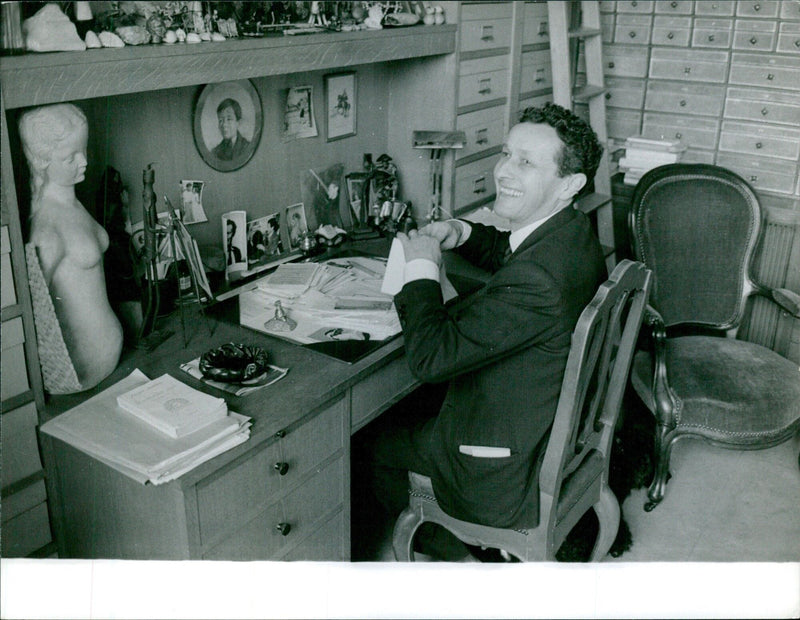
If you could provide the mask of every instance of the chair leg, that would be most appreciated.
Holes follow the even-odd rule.
[[[599,529],[597,537],[592,553],[590,557],[590,561],[598,561],[605,557],[615,540],[619,527],[621,515],[620,507],[616,497],[609,487],[604,485],[601,491],[600,500],[593,507],[599,522]]]
[[[395,559],[400,562],[414,562],[413,544],[414,536],[423,521],[411,507],[407,507],[400,515],[394,525],[392,542]]]
[[[662,501],[665,493],[665,489],[669,475],[669,465],[672,443],[669,430],[666,426],[659,425],[656,433],[655,444],[655,470],[653,480],[648,490],[648,500],[644,506],[645,511],[650,512]]]

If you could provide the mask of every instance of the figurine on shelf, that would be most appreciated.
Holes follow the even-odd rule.
[[[103,256],[109,245],[109,236],[76,198],[75,185],[84,180],[87,163],[88,122],[82,111],[72,104],[56,104],[33,109],[22,115],[19,125],[23,149],[31,171],[31,205],[29,251],[29,264],[40,271],[47,288],[69,358],[63,362],[74,367],[79,387],[62,389],[46,382],[46,388],[54,394],[84,390],[95,386],[115,369],[122,348],[123,334],[121,325],[108,300],[104,275]],[[37,324],[37,332],[41,337],[42,327],[38,321],[44,316],[34,308]]]

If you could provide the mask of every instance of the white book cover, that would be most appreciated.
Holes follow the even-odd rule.
[[[158,430],[174,438],[179,438],[192,433],[227,415],[227,406],[224,399],[213,397],[191,387],[168,374],[164,375],[117,396],[117,404],[122,410],[143,420]]]

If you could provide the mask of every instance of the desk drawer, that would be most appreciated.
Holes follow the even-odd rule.
[[[718,120],[711,119],[650,113],[645,113],[643,119],[642,132],[645,137],[657,139],[680,139],[689,147],[708,149],[714,150],[719,128]]]
[[[750,50],[769,51],[773,49],[777,38],[776,27],[776,23],[772,22],[749,20],[736,20],[735,25],[733,48],[737,50]]]
[[[457,129],[465,132],[466,142],[464,148],[456,151],[456,159],[462,159],[490,148],[502,145],[504,136],[504,107],[493,107],[457,116]]]
[[[743,154],[768,157],[775,157],[797,162],[800,152],[800,130],[794,128],[773,126],[761,124],[723,122],[719,147],[720,151],[730,151]]]
[[[691,29],[691,18],[687,17],[672,17],[656,16],[654,22],[652,36],[652,44],[659,45],[687,47],[689,42]]]
[[[498,160],[498,156],[492,156],[471,163],[461,167],[456,168],[455,177],[454,206],[456,215],[467,207],[478,206],[474,203],[484,203],[495,195],[493,172],[494,166]]]
[[[341,400],[283,438],[271,443],[242,462],[206,483],[199,483],[197,490],[200,535],[203,545],[211,543],[223,533],[233,528],[237,519],[274,500],[274,497],[294,487],[321,462],[343,448],[345,400]],[[283,475],[275,465],[285,463],[288,467]]]
[[[363,380],[355,384],[351,389],[351,433],[362,427],[384,410],[388,404],[395,402],[407,394],[418,382],[411,374],[405,357],[401,357],[392,361]]]
[[[695,2],[695,14],[698,15],[721,16],[731,16],[734,14],[735,4],[736,4],[735,0],[716,0],[712,2],[706,1]]]
[[[757,122],[764,122],[786,124],[796,126],[800,125],[800,103],[797,94],[750,89],[741,89],[729,88],[726,102],[725,113],[725,118],[747,120]]]
[[[722,112],[726,89],[722,86],[710,86],[672,82],[663,82],[653,81],[648,86],[645,107],[648,111],[667,112],[682,114],[695,114],[716,117]]]
[[[670,0],[670,1],[655,2],[655,14],[691,15],[694,2],[691,0]]]
[[[346,534],[345,512],[341,510],[309,537],[280,559],[286,561],[345,561],[349,559],[349,549],[345,548]]]
[[[684,81],[724,83],[726,79],[728,65],[727,61],[728,53],[724,52],[695,50],[683,50],[663,48],[652,48],[649,77],[657,79],[672,79]]]
[[[468,4],[462,4],[460,32],[461,39],[460,48],[462,52],[478,51],[511,46],[512,14],[513,8],[511,3],[482,3]]]
[[[40,471],[42,467],[40,460],[36,436],[37,414],[35,403],[31,402],[19,408],[3,413],[2,422],[2,447],[0,451],[0,472],[3,488]],[[5,506],[3,517],[5,518]]]
[[[5,558],[16,558],[25,557],[52,541],[46,501],[34,507],[3,523],[2,528],[2,547],[0,547],[0,554]]]
[[[736,11],[737,16],[751,17],[772,18],[777,17],[780,4],[780,0],[752,0],[748,1],[742,0],[737,2]]]
[[[609,107],[607,110],[607,129],[609,138],[618,139],[623,142],[629,137],[640,133],[640,129],[642,117],[642,113],[637,110],[628,110]]]
[[[331,463],[312,478],[280,500],[273,503],[244,525],[234,534],[203,555],[205,559],[226,560],[263,560],[272,558],[283,549],[310,536],[319,525],[319,520],[342,508],[344,500],[344,469],[343,456]],[[285,534],[278,530],[280,523],[290,527]],[[340,558],[331,556],[331,561]]]
[[[694,31],[692,37],[692,47],[698,47],[717,48],[726,49],[730,47],[733,28],[733,21],[729,19],[712,20],[710,19],[696,19],[694,25]]]
[[[617,16],[614,40],[617,43],[636,45],[647,45],[650,40],[650,17],[642,15],[629,15],[621,14]]]
[[[8,321],[3,321],[0,336],[0,344],[2,348],[2,356],[0,360],[0,399],[5,400],[18,395],[29,389],[25,352],[24,348],[25,336],[21,317],[17,317]]]
[[[781,22],[778,37],[777,52],[782,53],[800,53],[800,22]]]
[[[528,45],[549,42],[549,22],[547,6],[546,2],[537,2],[535,3],[527,2],[524,7],[523,28],[523,45]]]
[[[740,156],[720,153],[717,160],[717,164],[732,170],[741,176],[757,190],[772,191],[787,194],[793,193],[796,180],[797,167],[794,162],[775,160],[777,159]]]
[[[649,14],[653,12],[654,4],[654,0],[634,0],[624,1],[620,0],[616,2],[617,13],[632,13]]]
[[[783,0],[781,7],[780,16],[781,20],[800,20],[800,0]]]
[[[462,107],[505,98],[508,87],[508,71],[507,66],[508,60],[506,56],[496,56],[494,57],[464,61],[460,63],[460,70],[458,106]]]
[[[647,54],[643,53],[641,47],[628,45],[603,45],[604,65],[604,74],[607,76],[622,77],[643,78],[647,76]]]
[[[644,101],[645,85],[644,81],[610,77],[606,79],[606,85],[607,91],[605,97],[608,106],[615,107],[636,109],[640,109]]]

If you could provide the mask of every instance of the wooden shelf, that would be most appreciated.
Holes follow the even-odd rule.
[[[338,32],[290,36],[273,36],[256,39],[239,39],[213,43],[133,46],[4,57],[0,58],[0,76],[6,109],[235,80],[345,67],[454,53],[457,25],[438,26],[419,26],[372,31]]]

